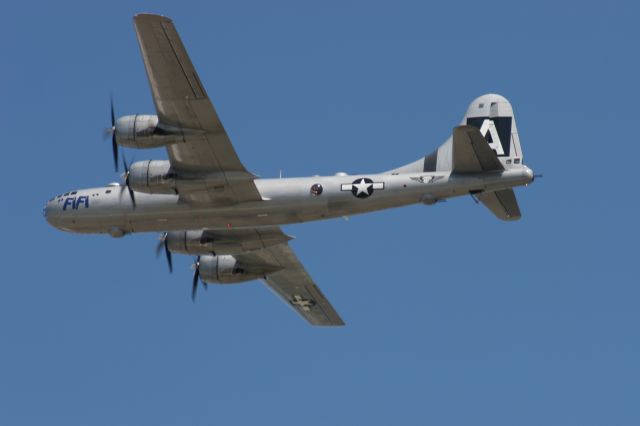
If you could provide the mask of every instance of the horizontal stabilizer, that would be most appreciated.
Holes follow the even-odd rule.
[[[505,170],[503,166],[498,159],[497,155],[491,148],[485,138],[476,127],[464,125],[453,128],[452,167],[452,172],[457,173],[476,173]]]
[[[477,195],[478,199],[496,216],[501,220],[510,221],[521,219],[521,214],[513,189],[506,189],[493,192],[484,192]]]

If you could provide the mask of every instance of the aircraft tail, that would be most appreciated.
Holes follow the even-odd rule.
[[[471,102],[459,126],[454,129],[451,136],[434,152],[414,162],[388,172],[389,173],[426,173],[430,172],[477,173],[505,170],[524,167],[522,151],[512,106],[506,98],[496,94],[487,94],[477,98]],[[505,220],[517,220],[521,215],[515,196],[511,189],[478,194],[478,199],[499,218]]]

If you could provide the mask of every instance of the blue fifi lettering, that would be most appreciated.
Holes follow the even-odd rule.
[[[64,200],[63,209],[64,210],[66,210],[68,205],[71,205],[75,210],[75,197],[68,197]]]
[[[68,197],[64,200],[63,209],[63,210],[67,210],[67,207],[70,206],[73,210],[77,210],[80,206],[82,204],[83,204],[85,208],[89,208],[89,197],[87,196],[81,196],[79,197]]]
[[[89,197],[87,196],[81,196],[79,197],[78,197],[75,204],[74,209],[78,209],[81,203],[82,203],[85,205],[85,209],[89,207]]]

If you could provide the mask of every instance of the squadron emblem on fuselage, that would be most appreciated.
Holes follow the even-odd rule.
[[[430,176],[422,176],[410,177],[410,179],[424,184],[425,183],[429,183],[427,184],[433,183],[444,178],[444,176],[437,176],[434,175]]]

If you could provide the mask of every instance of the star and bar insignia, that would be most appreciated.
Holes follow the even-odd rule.
[[[384,190],[384,182],[374,182],[368,178],[360,178],[355,180],[349,184],[341,184],[341,191],[351,191],[354,196],[358,198],[366,198],[372,195],[375,190]]]

